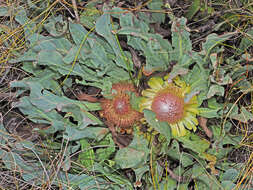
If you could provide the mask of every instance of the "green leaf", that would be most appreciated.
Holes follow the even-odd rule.
[[[55,17],[55,16],[50,17],[47,21],[48,21],[48,22],[44,24],[45,29],[53,36],[56,37],[58,37],[62,35],[66,32],[67,28],[67,24],[63,19],[62,15],[59,15]]]
[[[208,107],[212,109],[219,109],[223,108],[223,105],[217,102],[216,98],[212,98],[208,100]]]
[[[112,70],[107,72],[108,75],[110,75],[110,79],[114,84],[117,80],[117,82],[122,81],[130,80],[129,79],[129,73],[124,70],[120,68],[116,68],[118,69],[114,69]]]
[[[116,187],[117,187],[117,185],[111,184],[111,182],[102,178],[103,177],[95,176],[90,176],[85,174],[77,175],[64,172],[62,172],[60,171],[54,183],[55,184],[59,186],[66,187],[68,187],[68,189],[77,189],[75,188],[86,189],[97,190],[98,188],[98,187],[102,189],[110,188],[118,190]]]
[[[183,184],[179,184],[177,188],[179,190],[188,190],[188,188],[189,184],[187,183]]]
[[[208,108],[199,108],[200,113],[198,114],[201,116],[207,118],[211,118],[220,117],[219,113],[218,115],[219,110],[221,110],[223,106],[221,104],[217,103],[215,98],[212,98],[208,100]]]
[[[236,32],[229,32],[231,33],[226,33],[222,35],[218,36],[217,34],[213,33],[207,36],[206,42],[204,44],[203,42],[202,49],[203,47],[202,53],[206,55],[206,58],[205,59],[209,56],[213,48],[218,45],[222,45],[220,44],[236,34],[238,33]]]
[[[22,93],[24,91],[31,89],[30,86],[30,84],[36,86],[36,85],[40,88],[33,88],[37,90],[31,92],[31,95],[38,93],[44,89],[46,89],[52,91],[54,94],[59,95],[63,95],[63,93],[60,86],[56,80],[54,79],[59,77],[61,76],[49,69],[42,70],[35,66],[35,68],[30,62],[26,62],[22,68],[28,72],[32,73],[37,77],[30,78],[26,78],[21,81],[13,81],[10,83],[11,87],[19,87],[17,91],[18,91],[18,94]],[[35,91],[38,90],[40,91]]]
[[[238,144],[242,139],[243,137],[239,135],[233,135],[229,134],[229,130],[230,130],[232,126],[231,123],[227,122],[225,125],[223,131],[221,127],[217,126],[211,126],[214,135],[214,139],[216,139],[219,143],[221,145],[221,148],[223,148],[222,146],[225,145],[238,145]]]
[[[10,10],[11,6],[10,7],[1,5],[0,8],[0,15],[1,17],[6,16],[10,16],[10,12],[11,14]]]
[[[77,46],[73,46],[67,53],[64,57],[63,59],[64,63],[69,64],[71,64],[75,59],[79,50],[79,47]]]
[[[93,165],[95,161],[95,156],[94,152],[92,148],[88,142],[87,140],[83,139],[81,139],[80,141],[81,147],[81,151],[83,151],[79,153],[78,158],[79,161],[85,168],[90,169]]]
[[[0,121],[0,141],[1,147],[4,147],[5,145],[8,141],[8,140],[10,141],[14,141],[15,139],[16,138],[12,136],[14,135],[9,134],[2,123],[1,119]]]
[[[41,164],[38,162],[34,162],[28,163],[26,159],[22,158],[24,157],[24,153],[26,154],[29,152],[32,157],[35,157],[34,154],[36,154],[36,157],[40,157],[42,157],[41,156],[40,152],[35,150],[35,145],[29,142],[20,140],[20,142],[15,142],[15,146],[11,141],[13,141],[14,142],[11,136],[9,137],[5,135],[5,140],[8,140],[9,142],[5,141],[4,144],[1,144],[1,147],[4,147],[4,149],[0,149],[0,159],[1,159],[4,166],[6,168],[9,170],[13,170],[22,171],[20,173],[24,180],[26,180],[26,176],[24,175],[30,174],[30,178],[31,178],[37,182],[34,183],[38,184],[41,183],[46,180],[48,180],[44,174],[45,174],[42,169]],[[46,172],[50,173],[50,169]],[[5,151],[5,150],[9,149],[11,150]],[[22,152],[22,157],[20,152],[20,151]],[[5,142],[7,146],[5,147]]]
[[[62,54],[64,54],[64,55],[68,53],[70,49],[73,45],[70,42],[70,41],[65,38],[53,38],[49,40],[51,41],[49,42],[51,42],[56,46],[56,50]]]
[[[62,67],[64,63],[63,64],[62,56],[59,52],[55,51],[50,51],[50,49],[46,48],[47,49],[49,50],[41,51],[39,52],[38,57],[38,64],[41,65],[54,66],[58,67]]]
[[[145,138],[141,136],[134,135],[134,137],[131,143],[128,147],[120,149],[117,153],[115,157],[115,160],[116,162],[122,169],[127,168],[137,168],[143,165],[147,162],[147,157],[149,153],[148,144]]]
[[[52,93],[47,90],[44,90],[42,85],[41,83],[28,80],[24,80],[24,81],[15,82],[11,83],[12,88],[13,87],[22,87],[21,85],[27,89],[31,90],[30,96],[31,96],[29,100],[33,105],[47,112],[47,111],[51,111],[52,109],[56,109],[60,111],[66,111],[74,112],[73,107],[70,106],[77,106],[82,109],[86,111],[92,111],[100,110],[100,104],[98,103],[82,102],[75,100],[70,99],[64,96],[58,96]],[[82,113],[86,114],[86,112]]]
[[[175,140],[173,140],[172,143],[169,148],[168,153],[167,153],[169,157],[178,161],[181,163],[182,163],[183,167],[186,167],[193,164],[193,161],[191,157],[190,157],[186,154],[181,151],[180,151],[179,147],[179,143]]]
[[[100,14],[101,12],[97,9],[94,7],[90,6],[86,6],[84,11],[81,13],[80,18],[80,23],[84,25],[86,27],[91,28],[95,26],[94,22],[98,19],[101,14]]]
[[[19,56],[15,59],[11,59],[10,58],[9,63],[16,63],[24,61],[35,61],[37,58],[37,53],[32,51],[33,50],[28,50],[28,51],[23,53],[23,54]]]
[[[201,116],[207,118],[212,118],[219,117],[218,113],[216,112],[219,110],[207,108],[199,108],[200,113],[198,114]]]
[[[151,14],[152,22],[156,23],[160,23],[164,22],[165,18],[165,13],[164,13],[162,8],[163,4],[163,0],[155,0],[157,1],[152,1],[148,3],[148,8],[151,9]]]
[[[102,66],[104,68],[108,64],[109,65],[114,63],[110,61],[112,60],[109,60],[107,53],[103,45],[97,42],[95,42],[92,47],[92,51],[90,55],[89,54],[89,58],[93,59],[92,60],[92,62],[95,68],[98,68]],[[105,64],[106,62],[107,64]]]
[[[26,11],[22,6],[20,6],[18,11],[15,14],[15,20],[22,26],[25,33],[26,38],[27,37],[35,32],[36,28],[37,30],[36,23],[31,21],[27,16]]]
[[[213,138],[215,141],[214,143],[213,141],[212,149],[209,149],[208,152],[209,154],[213,154],[214,155],[220,160],[226,158],[227,158],[228,153],[232,151],[231,150],[235,148],[235,146],[239,144],[241,142],[242,138],[242,136],[234,136],[229,133],[229,129],[230,130],[232,126],[230,122],[227,122],[225,125],[223,131],[222,128],[219,126],[212,126],[210,127],[213,133]],[[218,150],[220,151],[217,151]]]
[[[171,49],[171,45],[162,38],[163,37],[157,34],[149,34],[148,36],[150,40],[148,40],[148,42],[144,44],[143,43],[142,49],[146,58],[146,61],[145,70],[150,71],[163,71],[167,69],[168,67],[169,58],[168,53]]]
[[[68,149],[64,152],[63,157],[65,157],[63,161],[62,166],[61,166],[63,171],[66,172],[70,170],[71,168],[71,158],[70,154],[69,149]]]
[[[121,176],[118,172],[114,172],[115,169],[107,166],[108,165],[104,165],[96,163],[95,163],[93,168],[95,172],[99,172],[100,173],[104,176],[110,180],[110,182],[112,185],[111,189],[115,189],[119,190],[123,188],[124,189],[129,190],[133,190],[131,182],[127,179],[126,178],[125,176]],[[108,189],[110,187],[108,187],[104,189]],[[115,183],[112,183],[113,182]]]
[[[198,92],[198,91],[200,92],[197,97],[198,97],[198,101],[199,105],[201,105],[203,100],[207,99],[206,95],[208,91],[209,82],[208,79],[208,70],[203,68],[200,64],[203,64],[202,59],[198,56],[199,57],[194,57],[199,64],[194,66],[192,70],[189,71],[187,75],[183,76],[185,82],[186,81],[191,87],[191,91]]]
[[[224,190],[228,190],[235,189],[237,185],[232,182],[233,181],[227,180],[225,180],[221,182],[221,184],[224,189]],[[241,188],[236,188],[239,189]]]
[[[221,180],[224,181],[225,180],[234,181],[234,183],[237,178],[238,178],[239,174],[238,170],[232,168],[227,170],[226,170],[224,174],[221,176]]]
[[[240,48],[236,48],[238,54],[240,54],[244,52],[247,52],[247,49],[252,46],[253,36],[253,27],[251,28],[245,33],[247,35],[244,35],[244,36],[241,40],[239,47]]]
[[[172,48],[168,40],[163,39],[162,35],[156,34],[147,33],[146,28],[146,26],[136,26],[141,21],[137,20],[136,19],[137,24],[132,25],[132,21],[131,19],[127,24],[131,24],[131,26],[126,26],[121,28],[118,32],[119,34],[123,34],[127,35],[128,43],[130,46],[137,50],[140,50],[142,55],[146,57],[146,61],[145,70],[152,71],[163,71],[167,70],[169,62],[169,58],[168,53],[172,51]],[[136,18],[131,15],[134,18],[131,18],[135,20]]]
[[[252,121],[253,116],[251,112],[246,109],[246,108],[242,106],[240,112],[237,104],[228,104],[225,110],[225,112],[229,118],[241,121],[241,122],[246,123],[248,121]]]
[[[253,114],[243,107],[241,109],[241,113],[239,113],[236,111],[234,112],[233,110],[229,116],[231,119],[239,120],[240,121],[244,123],[247,123],[249,121],[253,121]]]
[[[192,56],[190,52],[189,54],[185,54],[181,57],[182,58],[178,60],[178,65],[182,67],[188,67],[194,63],[193,57]]]
[[[169,74],[169,79],[172,79],[179,75],[184,75],[188,73],[188,69],[185,68],[180,65],[178,65],[178,64],[174,66],[172,70]]]
[[[211,85],[209,90],[207,94],[207,97],[208,99],[214,96],[215,95],[224,96],[224,87],[223,87],[219,85]]]
[[[144,22],[140,22],[142,21],[138,19],[132,14],[127,14],[126,18],[125,19],[125,15],[122,14],[122,16],[121,20],[123,19],[121,27],[122,27],[118,32],[118,34],[123,34],[127,35],[128,42],[126,43],[132,47],[137,50],[141,50],[143,55],[147,57],[148,63],[147,61],[147,65],[151,64],[151,65],[155,66],[155,64],[159,64],[156,68],[156,70],[161,70],[168,62],[164,62],[160,63],[160,61],[151,62],[150,60],[158,59],[160,56],[162,61],[164,58],[168,59],[167,50],[170,46],[167,40],[164,40],[161,35],[148,33],[149,29],[148,24]],[[163,49],[160,48],[162,45]],[[165,65],[162,65],[162,63],[165,64]]]
[[[76,45],[81,45],[81,44],[83,40],[86,36],[88,33],[88,32],[82,25],[70,22],[69,23],[69,29],[72,37]]]
[[[192,178],[195,179],[195,185],[200,189],[209,189],[220,190],[222,186],[221,185],[216,178],[208,174],[204,167],[199,165],[200,164],[196,164],[193,166],[192,173]]]
[[[110,131],[106,128],[100,127],[93,127],[95,126],[89,127],[85,127],[84,129],[78,128],[75,127],[77,126],[66,126],[65,128],[65,132],[63,136],[63,138],[68,139],[70,141],[74,141],[79,140],[83,138],[92,139],[96,139],[98,141],[105,137],[108,133]]]
[[[29,119],[35,123],[47,124],[51,127],[48,129],[44,131],[50,133],[55,133],[53,132],[64,130],[65,122],[62,116],[58,114],[55,110],[53,110],[49,112],[44,112],[43,110],[39,109],[35,106],[32,105],[28,97],[24,97],[20,99],[20,102],[13,104],[13,107],[18,107],[21,112],[25,115],[26,115],[28,119]]]
[[[115,145],[111,134],[108,134],[102,141],[98,143],[98,146],[106,146],[101,148],[100,148],[96,150],[96,156],[99,161],[101,161],[108,160],[111,155],[115,152]]]
[[[159,185],[160,189],[163,190],[175,190],[175,188],[177,185],[177,184],[176,180],[174,180],[168,176],[166,176],[166,179],[162,181],[161,182]]]
[[[147,121],[151,126],[165,137],[168,142],[170,142],[171,136],[171,129],[167,122],[161,122],[156,119],[156,117],[155,113],[149,110],[144,110],[143,113],[144,111],[144,116]]]
[[[52,93],[47,90],[44,90],[43,84],[38,81],[31,79],[25,80],[17,82],[12,82],[11,85],[13,87],[20,87],[30,91],[30,97],[25,96],[21,98],[19,102],[15,103],[14,106],[19,108],[23,114],[27,115],[32,121],[40,123],[46,123],[53,126],[49,129],[53,132],[60,130],[64,130],[64,126],[65,126],[67,122],[67,126],[74,126],[67,118],[72,116],[74,120],[78,122],[78,127],[83,128],[90,124],[101,124],[103,123],[90,113],[87,111],[96,110],[100,110],[100,104],[98,103],[81,102],[76,100],[73,100],[63,96],[59,96]],[[66,112],[65,120],[60,114],[56,112],[57,111]]]
[[[194,15],[198,12],[200,8],[201,2],[200,0],[194,0],[190,7],[185,15],[186,18],[190,20],[191,20]]]
[[[227,73],[226,75],[226,71],[224,69],[220,68],[219,67],[216,71],[216,69],[214,70],[212,75],[210,76],[211,82],[215,83],[219,85],[223,85],[232,84],[233,81],[231,77],[231,73]],[[218,74],[219,72],[218,76],[216,76],[218,71]]]
[[[149,171],[150,169],[148,165],[143,165],[145,166],[142,166],[138,168],[133,168],[133,169],[135,173],[136,178],[135,181],[136,183],[141,182],[142,177],[145,173]]]
[[[192,46],[190,38],[190,33],[187,31],[188,29],[186,25],[186,18],[182,18],[174,18],[172,25],[171,32],[172,30],[172,45],[174,49],[172,53],[171,51],[171,60],[178,61],[180,61],[183,57],[185,54],[189,54],[192,50]]]
[[[187,148],[195,152],[200,154],[204,152],[209,148],[210,144],[210,142],[205,139],[199,137],[198,135],[188,132],[188,134],[184,136],[175,138],[177,139],[177,140],[183,143],[183,147],[186,148]]]
[[[132,12],[127,12],[129,13],[121,14],[119,15],[120,23],[120,27],[121,27],[119,31],[123,30],[125,31],[129,30],[130,31],[140,33],[144,33],[148,32],[149,29],[145,22],[144,24],[142,25],[146,27],[141,27],[141,23],[139,19],[136,18]],[[123,11],[123,9],[118,10],[121,11]],[[130,34],[129,32],[128,34]]]
[[[96,24],[96,31],[97,33],[105,38],[112,48],[116,56],[116,60],[115,60],[117,65],[128,70],[133,66],[129,65],[129,59],[128,61],[125,55],[121,49],[120,45],[117,41],[117,40],[116,36],[112,34],[112,32],[114,29],[112,26],[110,14],[106,13],[108,12],[106,10],[105,13],[97,19]]]
[[[49,40],[42,40],[44,41],[40,41],[35,45],[33,47],[33,51],[37,52],[40,51],[44,50],[45,52],[45,50],[48,51],[56,51],[56,48],[55,44],[54,44]]]

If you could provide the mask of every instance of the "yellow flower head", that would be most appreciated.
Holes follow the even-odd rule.
[[[143,98],[140,103],[139,107],[141,112],[145,109],[152,110],[156,115],[156,119],[160,121],[167,122],[170,126],[172,131],[172,135],[175,137],[179,136],[183,136],[187,133],[185,127],[190,130],[196,131],[196,125],[198,125],[198,121],[196,115],[199,113],[198,108],[198,103],[196,94],[190,94],[190,87],[183,81],[177,76],[170,84],[167,80],[169,76],[166,76],[164,81],[161,77],[154,77],[149,80],[148,84],[151,88],[147,89],[142,92]]]

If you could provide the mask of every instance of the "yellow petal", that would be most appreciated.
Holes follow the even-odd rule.
[[[180,79],[179,76],[176,76],[173,80],[175,83],[177,85],[184,89],[185,87],[186,89],[186,85],[187,86],[185,82]]]
[[[164,79],[166,82],[169,78],[169,74],[168,73],[165,77],[164,75]]]
[[[147,89],[143,91],[142,94],[143,96],[153,99],[155,97],[156,93],[157,92],[153,92],[155,91],[151,89]]]
[[[191,115],[191,121],[193,121],[195,125],[198,125],[198,121],[197,118]]]
[[[182,122],[174,124],[170,124],[172,132],[172,136],[177,137],[183,136],[186,135],[186,129],[184,127]]]
[[[198,125],[198,121],[196,117],[195,117],[189,112],[187,112],[186,115],[185,120],[187,120],[187,121],[192,123],[196,125]]]
[[[191,112],[195,114],[199,114],[199,111],[197,107],[190,106],[186,106],[186,110],[187,112]]]
[[[193,128],[194,133],[197,129],[196,125],[191,126],[193,127]]]
[[[144,98],[140,101],[139,108],[140,112],[142,112],[144,108],[145,109],[150,109],[151,111],[151,107],[152,103],[151,100],[150,102],[148,98]]]
[[[190,93],[191,89],[190,86],[185,86],[184,89],[183,95],[184,93],[184,95]]]
[[[179,132],[176,124],[170,124],[171,129],[172,133],[173,138],[174,137],[178,137]]]
[[[164,82],[162,79],[163,78],[158,77],[153,77],[148,81],[148,85],[153,89],[159,90],[163,88],[162,87]]]
[[[193,128],[193,131],[196,131],[197,128],[196,127],[193,123],[186,120],[184,120],[184,125],[185,125],[187,129],[192,130]]]
[[[186,130],[183,124],[183,122],[179,122],[178,124],[179,132],[180,130],[179,135],[180,136],[184,136],[186,134]]]
[[[197,96],[193,96],[189,101],[188,104],[195,107],[196,107],[200,106],[198,105]]]

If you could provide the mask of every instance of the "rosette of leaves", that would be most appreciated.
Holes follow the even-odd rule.
[[[23,63],[23,69],[27,72],[33,74],[33,77],[26,78],[21,81],[12,82],[10,86],[18,88],[18,95],[29,90],[29,96],[24,96],[15,106],[19,108],[30,119],[35,122],[41,122],[51,124],[50,131],[53,133],[59,130],[64,130],[64,122],[60,124],[54,124],[65,119],[54,110],[65,112],[76,121],[78,121],[78,127],[83,128],[90,124],[102,124],[99,120],[89,113],[89,111],[95,111],[100,109],[100,105],[97,103],[81,102],[70,99],[64,96],[64,91],[71,86],[74,82],[101,88],[103,91],[110,90],[112,83],[122,80],[130,80],[129,73],[133,71],[133,66],[128,52],[121,51],[117,42],[117,37],[111,33],[112,28],[109,14],[104,14],[97,20],[96,27],[96,31],[100,36],[93,34],[92,29],[88,31],[80,24],[76,24],[70,21],[66,23],[61,16],[56,17],[52,17],[44,23],[44,27],[49,34],[45,35],[40,34],[40,31],[35,31],[26,35],[27,49],[23,54],[18,55],[16,59],[11,60],[12,63],[19,62]],[[17,17],[16,21],[22,24],[30,21],[25,14],[25,12],[21,12]],[[29,28],[24,28],[25,32],[29,30]],[[40,114],[40,111],[47,114]]]

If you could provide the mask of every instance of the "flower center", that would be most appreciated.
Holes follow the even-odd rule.
[[[161,92],[163,93],[158,93],[158,94],[153,100],[151,108],[154,113],[155,111],[157,119],[161,121],[165,121],[172,124],[178,122],[179,120],[183,118],[184,110],[184,102],[183,98],[179,97],[176,95],[172,93],[168,92]]]
[[[116,113],[119,114],[123,115],[127,113],[129,110],[129,101],[128,103],[127,99],[123,98],[116,98],[114,101],[113,105]]]

